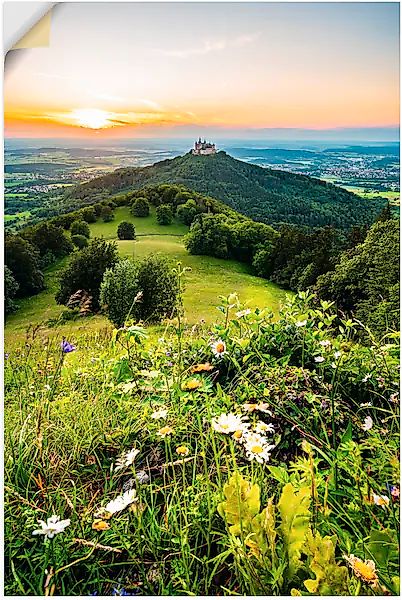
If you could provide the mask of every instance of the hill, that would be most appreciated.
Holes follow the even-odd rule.
[[[348,229],[355,225],[371,224],[383,205],[383,200],[363,199],[350,192],[318,179],[283,171],[263,168],[234,159],[223,151],[211,156],[195,156],[189,153],[171,160],[162,161],[146,167],[120,169],[69,190],[65,199],[73,200],[108,194],[140,188],[146,185],[165,183],[182,184],[201,193],[210,195],[224,202],[229,206],[252,219],[277,226],[282,223],[288,223],[313,227],[329,225],[342,229]]]
[[[181,261],[182,265],[191,269],[185,276],[184,306],[188,322],[193,324],[202,319],[210,323],[216,316],[217,312],[215,308],[220,296],[237,291],[241,299],[251,308],[259,305],[267,307],[277,314],[280,306],[285,300],[285,291],[275,284],[254,275],[250,266],[233,260],[224,260],[207,256],[192,256],[185,249],[183,239],[189,228],[175,220],[171,225],[161,226],[157,224],[154,207],[148,217],[133,217],[128,208],[124,206],[116,209],[114,221],[106,223],[99,221],[90,224],[91,238],[102,237],[109,241],[113,240],[117,243],[121,257],[142,258],[151,253],[161,253],[170,257],[173,262]],[[46,289],[37,295],[19,299],[17,312],[8,316],[5,331],[6,343],[8,347],[21,341],[30,326],[42,323],[42,332],[50,333],[55,325],[66,335],[71,335],[71,331],[94,330],[106,327],[108,323],[106,317],[98,315],[85,320],[69,321],[63,324],[63,315],[66,311],[64,306],[57,305],[54,297],[58,287],[58,278],[68,259],[62,258],[46,269],[45,276]],[[117,240],[117,226],[123,220],[135,224],[137,240]]]

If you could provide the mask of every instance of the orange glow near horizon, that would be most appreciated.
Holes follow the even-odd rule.
[[[398,7],[389,4],[301,3],[297,6],[284,3],[190,4],[173,5],[132,3],[106,4],[62,3],[54,9],[50,48],[11,51],[11,62],[6,62],[4,91],[5,133],[7,137],[127,137],[183,134],[192,128],[241,131],[271,128],[327,129],[344,128],[395,127],[399,125],[399,52]]]

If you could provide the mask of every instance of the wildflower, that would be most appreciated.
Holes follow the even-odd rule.
[[[323,347],[327,347],[331,345],[331,342],[328,340],[322,340],[318,343]]]
[[[64,338],[63,339],[61,343],[61,349],[63,353],[69,353],[76,350],[76,347],[70,343]]]
[[[372,495],[372,500],[375,505],[383,507],[384,509],[389,505],[390,499],[385,495],[378,495],[374,493]]]
[[[392,395],[391,393],[389,400],[394,403],[398,402],[398,393],[393,393]]]
[[[190,452],[187,446],[182,445],[176,448],[176,453],[183,456],[187,456]]]
[[[220,339],[211,344],[211,348],[214,355],[218,358],[219,358],[226,354],[226,346],[225,342]]]
[[[158,410],[153,412],[151,416],[152,419],[164,419],[167,417],[168,411],[167,409],[160,409]]]
[[[231,413],[227,414],[223,413],[219,417],[212,420],[212,426],[214,430],[220,433],[232,433],[244,429],[246,425],[244,422],[245,418]]]
[[[368,402],[364,403],[362,403],[361,402],[360,407],[364,408],[373,406],[372,405],[372,402]]]
[[[390,490],[391,497],[394,502],[400,498],[400,488],[397,486],[392,486]]]
[[[110,525],[105,521],[101,519],[95,519],[93,523],[92,524],[92,529],[98,531],[104,531],[110,529]]]
[[[235,431],[232,436],[233,439],[237,442],[241,442],[243,437],[246,430],[246,428],[242,429],[240,429]]]
[[[166,426],[158,430],[158,435],[164,438],[167,436],[172,434],[173,433],[173,429],[169,426]]]
[[[264,437],[257,433],[252,433],[245,436],[245,442],[244,446],[246,451],[246,455],[249,460],[255,459],[258,463],[263,463],[268,461],[270,457],[270,451],[275,447],[272,445],[268,445]]]
[[[49,539],[53,538],[56,534],[61,533],[69,526],[71,522],[70,519],[60,520],[60,516],[52,515],[45,523],[43,520],[39,520],[39,524],[41,527],[41,529],[33,530],[32,535],[43,535]]]
[[[315,356],[317,357],[314,357],[315,362],[317,363],[321,363],[325,361],[324,357],[320,356]]]
[[[335,353],[334,351],[334,358],[336,359],[340,358],[341,354],[341,352],[340,351],[336,351]]]
[[[302,320],[304,321],[296,321],[295,325],[297,326],[295,327],[302,327],[306,326],[307,322],[307,320]]]
[[[257,411],[269,414],[271,417],[272,415],[271,411],[268,408],[268,403],[260,402],[258,403],[244,403],[243,405],[243,409],[247,412],[252,412]]]
[[[107,515],[112,515],[123,510],[133,502],[136,501],[136,493],[135,489],[130,489],[107,504],[104,509],[105,513],[103,518],[107,518]]]
[[[208,372],[214,369],[214,367],[208,362],[206,363],[202,363],[195,365],[190,368],[190,372],[193,373]]]
[[[365,382],[363,383],[367,382],[371,375],[369,372],[368,374],[366,374],[364,378],[363,377],[362,382]]]
[[[255,426],[254,431],[259,434],[270,433],[274,433],[275,431],[274,426],[271,424],[267,424],[262,421],[258,421],[257,425]]]
[[[138,449],[133,448],[128,452],[127,453],[122,455],[116,462],[115,470],[116,472],[133,464],[134,461],[136,457],[140,452]]]
[[[371,585],[376,585],[378,581],[378,578],[374,561],[370,560],[363,560],[351,554],[350,556],[344,555],[344,558],[348,563],[351,567],[354,573],[358,578]]]
[[[194,378],[192,378],[182,383],[181,388],[184,391],[192,391],[202,386],[203,384],[201,380]]]
[[[373,421],[371,417],[369,416],[367,416],[364,421],[362,428],[365,431],[367,431],[371,429],[373,425]]]
[[[246,309],[241,311],[236,312],[236,316],[237,318],[241,318],[250,314],[251,314],[252,311],[250,309]]]

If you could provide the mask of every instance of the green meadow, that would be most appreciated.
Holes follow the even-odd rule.
[[[184,306],[188,323],[193,324],[202,319],[212,323],[219,315],[216,307],[219,303],[219,296],[237,292],[241,300],[251,308],[260,307],[269,307],[276,315],[287,293],[278,286],[252,274],[249,266],[232,260],[226,260],[203,256],[192,256],[186,250],[183,243],[183,237],[189,228],[177,221],[165,227],[157,224],[154,209],[147,218],[136,218],[131,215],[127,206],[115,209],[115,219],[108,223],[98,221],[90,225],[91,238],[98,237],[117,242],[121,256],[141,259],[151,253],[161,253],[169,256],[174,263],[180,261],[184,267],[188,267],[185,277]],[[6,345],[17,343],[24,337],[27,330],[31,325],[41,324],[45,332],[49,332],[67,308],[56,304],[54,297],[58,287],[59,276],[68,258],[59,261],[47,270],[45,274],[47,289],[36,296],[18,300],[19,310],[8,317],[5,332]],[[58,326],[64,335],[68,335],[73,331],[98,330],[110,326],[105,317],[98,315],[81,320],[71,321]],[[124,220],[135,224],[137,237],[135,241],[118,241],[116,233],[118,224]]]

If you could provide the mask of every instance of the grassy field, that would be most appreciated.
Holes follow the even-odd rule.
[[[135,224],[138,237],[136,241],[117,241],[121,256],[141,258],[151,253],[158,252],[170,256],[173,262],[181,261],[183,265],[190,268],[185,277],[184,305],[187,319],[190,325],[203,318],[206,322],[213,322],[219,315],[216,308],[220,295],[226,295],[234,291],[238,293],[241,301],[246,303],[250,308],[268,306],[277,314],[281,303],[285,300],[286,292],[274,284],[252,275],[247,265],[230,260],[225,260],[204,256],[191,256],[184,247],[182,236],[189,228],[179,223],[173,223],[169,226],[158,226],[154,212],[148,218],[133,218],[125,206],[115,210],[116,219],[106,224],[100,221],[90,225],[91,237],[103,237],[109,240],[116,239],[116,232],[119,221],[126,220]],[[34,324],[43,323],[44,332],[51,331],[46,321],[57,320],[66,308],[56,304],[54,297],[58,286],[58,278],[68,259],[64,259],[51,267],[46,273],[47,289],[36,296],[24,299],[19,301],[20,310],[8,317],[5,332],[6,347],[20,342],[29,326]],[[92,329],[96,330],[109,326],[107,320],[100,315],[88,319],[68,322],[62,325],[61,331],[65,336],[76,331]]]

